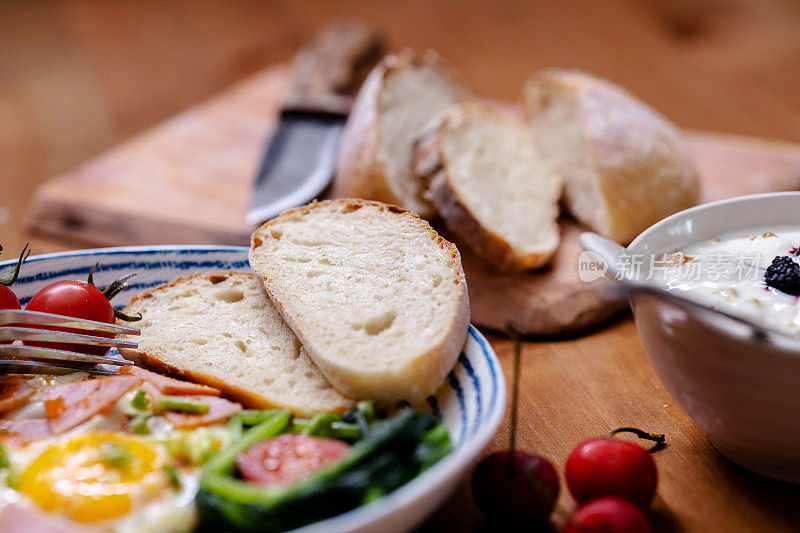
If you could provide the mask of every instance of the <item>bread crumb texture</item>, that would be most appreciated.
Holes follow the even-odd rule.
[[[238,272],[215,272],[184,277],[150,290],[134,299],[124,312],[133,314],[141,313],[139,349],[146,365],[158,370],[170,370],[186,378],[216,386],[251,407],[273,407],[288,408],[297,414],[308,415],[321,411],[342,411],[354,403],[333,388],[310,359],[298,339],[282,319],[266,294],[260,281],[253,274]]]
[[[332,384],[352,397],[371,397],[388,400],[420,400],[439,387],[456,360],[465,340],[468,323],[468,303],[464,278],[457,249],[441,237],[421,218],[400,208],[372,201],[344,199],[317,203],[290,211],[267,223],[254,234],[250,257],[252,267],[263,279],[269,295]]]

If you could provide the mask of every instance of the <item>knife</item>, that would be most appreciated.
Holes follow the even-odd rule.
[[[249,210],[246,217],[248,223],[255,225],[274,217],[287,209],[306,203],[321,193],[327,186],[333,177],[341,134],[356,91],[365,74],[375,63],[383,50],[383,40],[374,29],[354,21],[338,21],[324,28],[294,57],[291,84],[283,105],[278,126],[268,145],[252,191]]]

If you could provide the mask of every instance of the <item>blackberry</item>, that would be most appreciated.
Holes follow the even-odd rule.
[[[800,295],[800,265],[787,256],[776,256],[766,271],[764,279],[767,285],[787,294],[795,296]]]

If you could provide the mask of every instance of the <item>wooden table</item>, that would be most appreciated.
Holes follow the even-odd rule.
[[[800,6],[790,1],[607,1],[591,5],[550,0],[538,2],[423,1],[321,2],[219,2],[190,0],[167,3],[143,1],[63,2],[11,1],[0,2],[0,241],[12,255],[28,240],[38,253],[82,247],[81,243],[27,235],[18,222],[35,185],[268,65],[287,61],[306,38],[333,16],[355,15],[380,27],[394,47],[434,48],[456,65],[476,92],[490,98],[515,100],[524,79],[543,66],[575,66],[611,78],[654,105],[682,127],[747,134],[800,142]],[[722,459],[659,384],[629,316],[599,331],[581,338],[529,342],[525,344],[521,394],[519,447],[550,457],[561,468],[575,442],[621,425],[634,425],[667,434],[669,447],[656,456],[661,478],[652,518],[665,530],[792,530],[800,521],[800,489],[752,475]],[[423,529],[479,529],[482,520],[471,505],[466,485]],[[489,336],[508,374],[511,368],[510,343],[499,336]],[[505,424],[490,449],[505,448],[508,431]],[[561,506],[571,509],[572,503],[562,486]]]

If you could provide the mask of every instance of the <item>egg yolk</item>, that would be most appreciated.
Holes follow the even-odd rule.
[[[128,514],[135,505],[148,501],[168,487],[169,481],[164,471],[165,463],[159,453],[148,443],[133,437],[112,433],[88,433],[49,447],[28,465],[19,478],[18,490],[29,497],[44,510],[63,514],[75,520],[86,523],[107,520]]]

